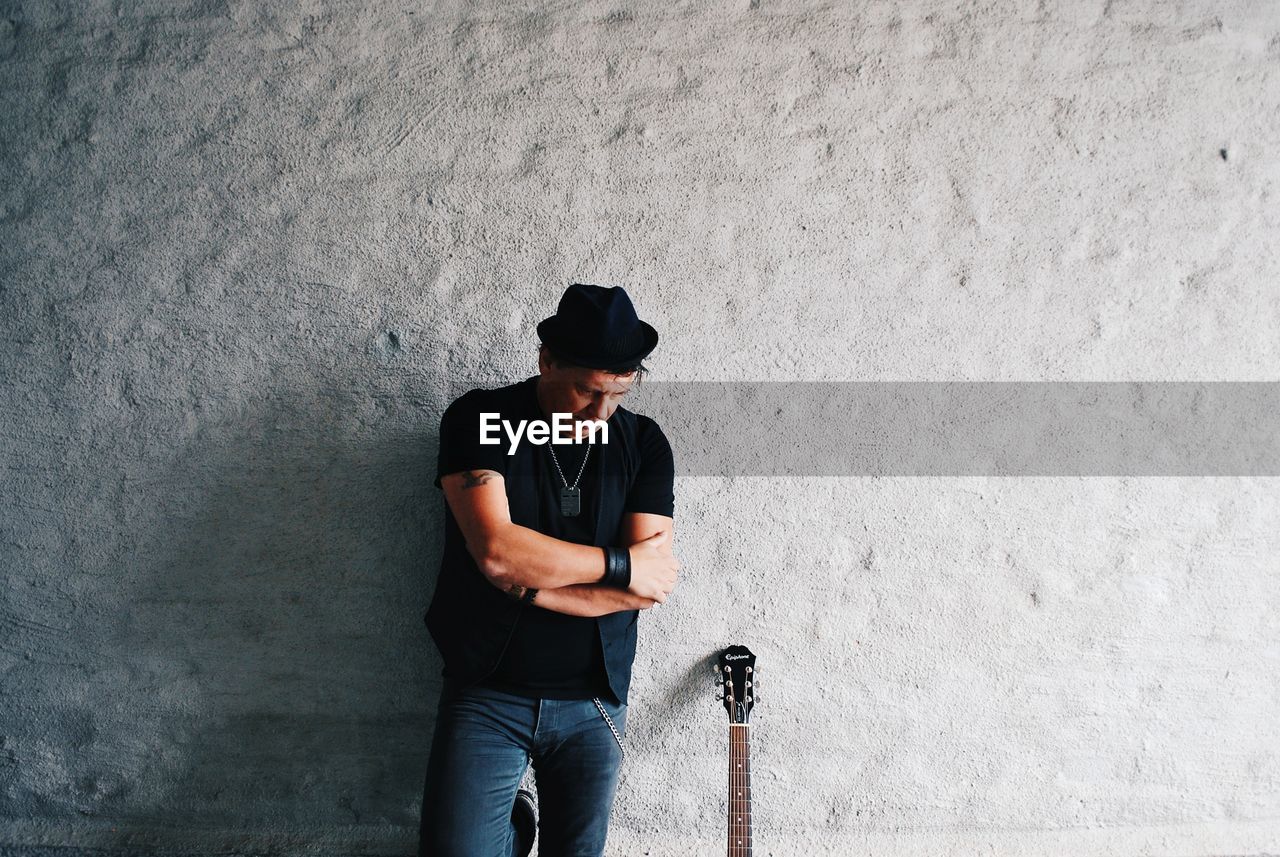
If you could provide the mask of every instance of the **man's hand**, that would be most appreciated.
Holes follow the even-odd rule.
[[[672,531],[666,528],[630,546],[631,568],[631,580],[629,591],[633,594],[657,603],[664,603],[677,582],[677,573],[680,567],[671,550]]]

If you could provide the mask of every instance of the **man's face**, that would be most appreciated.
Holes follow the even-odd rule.
[[[539,355],[540,385],[543,391],[542,404],[551,413],[570,413],[576,423],[592,420],[607,421],[635,381],[635,374],[617,375],[604,371],[553,364],[544,349]],[[582,426],[575,426],[576,434],[583,435]]]

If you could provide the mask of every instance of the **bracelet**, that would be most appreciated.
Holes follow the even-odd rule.
[[[604,586],[614,586],[614,576],[616,572],[616,564],[613,552],[614,548],[607,546],[603,546],[604,558],[605,563],[604,574],[600,582]]]
[[[609,546],[604,546],[605,558],[605,574],[601,581],[605,585],[621,589],[629,588],[631,580],[631,566],[629,549]]]
[[[618,548],[618,550],[621,560],[622,568],[620,588],[625,589],[629,589],[632,574],[630,553],[629,548]]]

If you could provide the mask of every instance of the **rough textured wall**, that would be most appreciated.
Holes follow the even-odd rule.
[[[688,2],[484,3],[18,2],[0,1],[0,456],[0,563],[0,843],[401,855],[412,851],[440,665],[420,621],[439,561],[441,500],[431,485],[438,415],[453,394],[533,373],[533,329],[569,280],[625,285],[662,335],[653,380],[1276,380],[1279,376],[1280,6],[1267,2]],[[688,569],[673,601],[642,619],[627,766],[614,816],[611,854],[683,855],[721,850],[726,733],[706,660],[719,645],[746,641],[759,654],[766,693],[754,719],[759,853],[1261,854],[1280,843],[1280,483],[1270,478],[687,478],[678,481],[678,550]]]

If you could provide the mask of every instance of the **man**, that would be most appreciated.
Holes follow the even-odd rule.
[[[539,375],[495,390],[472,390],[451,403],[442,418],[436,483],[445,495],[445,542],[439,580],[425,619],[444,661],[444,682],[424,790],[419,854],[425,857],[507,857],[529,853],[536,826],[531,799],[518,785],[531,760],[537,780],[539,855],[602,855],[621,758],[638,613],[665,601],[676,583],[679,565],[672,553],[674,465],[670,445],[655,422],[618,404],[645,371],[642,362],[657,344],[657,331],[639,319],[624,289],[574,283],[563,293],[556,314],[540,323]],[[539,443],[558,414],[564,442]]]

